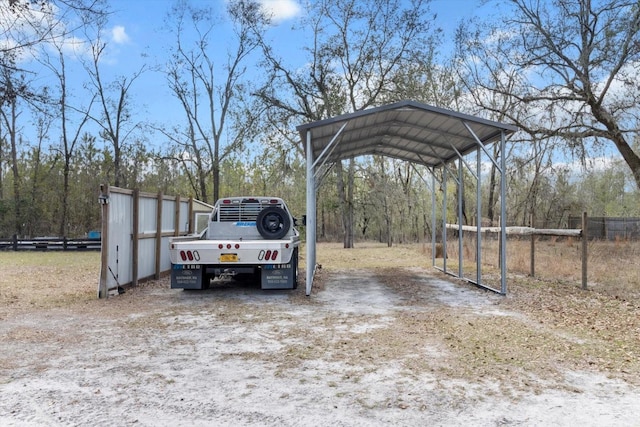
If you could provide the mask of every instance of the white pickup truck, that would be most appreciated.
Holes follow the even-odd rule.
[[[209,216],[207,229],[199,235],[176,237],[170,239],[170,257],[172,265],[171,278],[171,288],[194,289],[207,289],[211,280],[217,277],[227,277],[244,278],[259,281],[262,289],[295,289],[297,285],[299,234],[295,227],[295,220],[282,199],[273,197],[231,197],[218,200]]]

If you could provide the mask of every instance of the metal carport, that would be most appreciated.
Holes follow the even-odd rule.
[[[464,163],[478,181],[477,189],[480,194],[480,158],[481,151],[486,153],[499,170],[501,186],[501,243],[500,247],[501,289],[495,291],[506,295],[506,256],[505,161],[505,137],[516,131],[516,127],[412,101],[402,101],[375,108],[368,109],[306,124],[297,127],[306,153],[307,174],[306,217],[306,242],[307,246],[306,295],[310,295],[316,268],[316,197],[318,184],[334,162],[364,155],[382,155],[424,165],[432,172],[432,219],[435,231],[435,168],[444,167],[443,178],[448,175],[447,165],[456,160],[460,161],[459,174]],[[477,231],[478,259],[480,259],[481,235],[481,198],[477,197]],[[463,157],[475,151],[479,152],[475,173]],[[493,143],[501,143],[500,160],[494,159],[486,147]],[[475,284],[484,288],[478,260]],[[446,227],[443,226],[443,242],[446,250]],[[459,208],[458,223],[462,234],[462,222]],[[462,262],[460,262],[458,276],[462,278]],[[435,247],[435,232],[431,243]]]

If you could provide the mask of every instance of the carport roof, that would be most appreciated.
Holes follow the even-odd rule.
[[[431,167],[436,167],[457,158],[459,154],[463,155],[478,149],[478,141],[485,145],[499,140],[503,134],[511,134],[518,129],[514,126],[500,123],[412,101],[403,101],[395,103],[342,115],[323,120],[297,126],[303,145],[306,149],[307,134],[309,130],[314,160],[323,157],[323,162],[333,162],[338,160],[366,155],[381,155],[425,165]]]

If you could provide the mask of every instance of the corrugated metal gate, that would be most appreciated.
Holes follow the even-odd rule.
[[[589,238],[607,240],[611,241],[618,240],[640,240],[640,218],[634,217],[589,217],[588,224],[588,232]],[[580,217],[569,216],[569,228],[580,228]]]
[[[100,202],[102,207],[102,238],[101,269],[98,287],[98,297],[103,298],[115,294],[127,285],[137,286],[138,281],[153,278],[157,279],[171,268],[168,249],[169,237],[189,234],[196,231],[196,215],[211,212],[212,206],[190,198],[184,199],[179,196],[168,196],[161,193],[147,193],[115,187],[101,186]]]

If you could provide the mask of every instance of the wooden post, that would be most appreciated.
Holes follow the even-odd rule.
[[[98,294],[98,298],[108,298],[108,290],[107,279],[108,265],[109,243],[109,185],[100,185],[100,191],[99,202],[101,206],[102,215],[101,234],[101,267]]]
[[[132,242],[132,286],[134,287],[138,285],[139,262],[140,218],[140,192],[137,188],[133,190],[132,201]]]
[[[180,214],[180,210],[181,198],[178,194],[178,196],[175,196],[174,203],[174,231],[173,235],[175,236],[179,236],[180,234],[180,220],[181,222]]]
[[[156,231],[155,250],[155,273],[154,277],[157,281],[160,277],[162,245],[162,218],[163,214],[162,209],[164,196],[162,192],[157,193]]]
[[[194,201],[193,197],[189,197],[188,212],[188,234],[193,234],[195,230],[194,206]]]
[[[535,277],[535,241],[536,237],[535,233],[531,233],[530,246],[530,275],[531,277]],[[530,227],[535,230],[534,217],[533,213],[530,217]]]
[[[588,247],[588,221],[587,212],[583,212],[582,217],[582,233],[581,237],[582,241],[582,289],[585,290],[587,289],[587,269]]]

